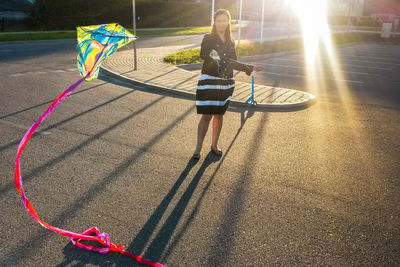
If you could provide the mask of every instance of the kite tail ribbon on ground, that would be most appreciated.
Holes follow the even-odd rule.
[[[48,224],[40,219],[29,200],[27,198],[24,190],[21,172],[20,161],[20,157],[23,150],[30,138],[46,117],[76,89],[82,82],[87,81],[93,78],[93,76],[97,77],[98,68],[100,64],[97,62],[104,60],[104,58],[112,54],[119,46],[113,44],[113,50],[111,53],[106,49],[111,46],[108,45],[110,38],[106,43],[96,42],[95,40],[95,46],[100,45],[102,49],[100,51],[96,51],[95,55],[92,55],[95,60],[84,69],[84,77],[73,84],[52,102],[52,103],[40,117],[33,123],[19,143],[16,159],[16,164],[14,180],[15,185],[18,191],[22,195],[22,200],[27,211],[39,224],[48,229],[65,236],[71,237],[71,242],[76,246],[88,250],[104,254],[112,251],[120,253],[147,265],[157,267],[165,267],[162,264],[145,259],[142,257],[131,253],[124,250],[124,246],[112,244],[109,240],[109,235],[106,233],[102,233],[95,227],[90,228],[80,234],[61,229]],[[114,26],[112,33],[114,33],[119,27],[126,31],[124,38],[128,38],[130,33],[117,24],[112,24],[110,25],[100,25],[104,31]],[[85,52],[80,51],[78,58],[82,59],[81,64],[85,63],[85,57],[81,54],[89,55],[92,51],[89,43],[89,47],[87,44]],[[84,244],[80,242],[81,240],[96,241],[100,243],[103,247],[100,248]],[[95,31],[96,35],[99,36],[99,31]],[[121,41],[122,35],[119,35],[119,41]]]

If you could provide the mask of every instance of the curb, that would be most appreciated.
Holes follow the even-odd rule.
[[[181,97],[186,99],[195,100],[195,94],[181,90],[147,84],[114,72],[112,70],[102,67],[100,67],[103,72],[107,75],[122,81],[138,86],[147,88],[159,93],[167,93]],[[284,104],[271,104],[273,103],[268,104],[262,103],[255,105],[235,100],[231,100],[230,103],[231,106],[250,108],[249,107],[260,109],[290,110],[291,109],[300,109],[305,108],[312,105],[316,102],[315,96],[310,94],[310,98],[308,100],[296,103]]]

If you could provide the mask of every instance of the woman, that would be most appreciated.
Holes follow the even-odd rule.
[[[213,117],[213,127],[211,151],[218,156],[222,156],[222,151],[218,146],[218,142],[223,122],[223,116],[227,109],[234,90],[235,82],[233,76],[233,69],[246,72],[248,76],[254,71],[258,71],[263,69],[262,67],[243,64],[236,61],[237,59],[235,48],[235,44],[232,38],[230,19],[231,19],[229,11],[222,9],[218,9],[214,15],[214,22],[211,33],[205,35],[201,45],[200,57],[204,60],[201,73],[196,92],[196,103],[197,113],[202,115],[198,125],[198,132],[197,143],[193,158],[199,159],[203,141],[208,129],[210,121]]]

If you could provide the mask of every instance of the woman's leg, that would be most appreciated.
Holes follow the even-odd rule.
[[[203,114],[199,122],[198,127],[197,145],[196,146],[195,154],[199,154],[201,150],[204,138],[206,134],[211,120],[213,115],[209,114]]]
[[[223,123],[223,115],[214,115],[213,124],[212,144],[212,149],[217,150],[218,150],[218,141],[222,127]]]

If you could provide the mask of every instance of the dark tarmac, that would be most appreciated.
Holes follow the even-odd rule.
[[[343,47],[343,54],[355,56],[359,53],[366,57],[342,57],[348,59],[370,61],[367,56],[385,58],[375,63],[357,62],[365,67],[375,66],[393,71],[370,70],[370,75],[353,74],[344,79],[363,82],[362,86],[349,83],[341,87],[327,81],[313,89],[318,101],[306,109],[288,112],[261,112],[250,109],[232,108],[226,113],[220,141],[224,156],[216,159],[209,151],[211,130],[206,137],[201,158],[197,163],[191,159],[195,144],[198,119],[193,101],[155,94],[139,88],[130,87],[104,76],[82,86],[47,118],[25,149],[21,158],[24,186],[28,197],[43,220],[55,226],[79,233],[95,225],[103,232],[109,233],[112,243],[125,245],[127,250],[170,266],[350,266],[400,266],[400,114],[398,77],[400,49],[397,45],[370,43]],[[62,91],[79,78],[76,68],[76,52],[71,48],[31,56],[2,59],[0,63],[0,168],[2,172],[0,183],[1,214],[0,221],[0,266],[141,266],[130,259],[116,254],[103,255],[74,248],[67,238],[43,228],[26,212],[13,182],[17,145],[27,129]],[[279,86],[310,90],[301,79],[279,76]],[[256,76],[263,82],[278,82],[276,75]],[[36,45],[51,46],[51,42],[37,42]],[[362,70],[347,66],[345,70],[357,72]],[[284,72],[270,68],[264,71],[279,73]],[[0,44],[0,51],[9,49]]]

